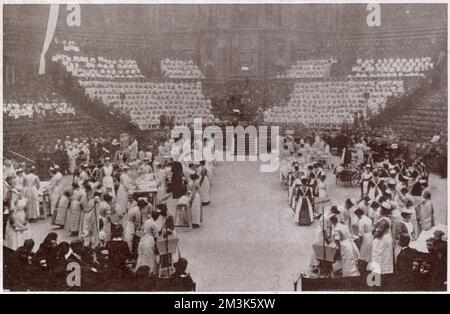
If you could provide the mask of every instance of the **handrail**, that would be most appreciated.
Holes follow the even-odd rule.
[[[29,161],[33,163],[35,163],[37,162],[24,156],[11,150],[7,149],[7,151],[13,154]]]

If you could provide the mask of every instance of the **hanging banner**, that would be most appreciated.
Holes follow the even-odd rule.
[[[41,75],[45,74],[45,56],[50,45],[53,39],[54,34],[56,29],[57,21],[58,21],[59,5],[57,4],[52,4],[51,6],[50,4],[49,16],[46,34],[44,43],[42,51],[40,56],[39,75]]]

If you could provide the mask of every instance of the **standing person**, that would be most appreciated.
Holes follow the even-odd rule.
[[[324,211],[324,206],[330,202],[330,199],[328,193],[328,185],[326,181],[326,176],[323,172],[319,177],[319,179],[317,183],[317,191],[318,199],[317,203],[318,203],[317,207],[321,206],[321,211],[317,214],[321,215]],[[315,209],[318,210],[318,209],[319,208]]]
[[[66,152],[68,160],[68,170],[69,174],[73,174],[75,172],[76,164],[76,158],[77,158],[75,150],[72,145],[68,145],[67,148],[67,152]]]
[[[433,204],[431,200],[431,192],[425,189],[422,195],[422,199],[416,208],[418,228],[418,232],[419,236],[422,231],[426,231],[432,228],[435,224],[434,209]]]
[[[38,177],[34,173],[34,167],[31,167],[28,172],[25,176],[24,183],[24,196],[27,200],[27,211],[26,209],[27,217],[30,222],[35,222],[40,215],[39,208],[39,196],[38,191],[40,186],[40,182]]]
[[[417,250],[410,247],[410,237],[406,234],[400,234],[398,241],[398,245],[400,248],[400,250],[396,260],[395,267],[395,272],[404,287],[411,287],[414,285],[414,281],[413,264],[419,255],[419,253]]]
[[[65,190],[61,196],[58,200],[56,204],[56,210],[55,214],[56,216],[54,220],[53,224],[62,227],[64,227],[66,223],[66,220],[70,204],[70,200],[71,194],[70,190]]]
[[[110,158],[106,156],[104,165],[101,169],[100,174],[100,179],[102,183],[103,188],[104,187],[107,194],[111,194],[115,199],[115,194],[114,181],[112,176],[113,174],[113,167],[111,163],[110,162]]]
[[[61,192],[59,189],[60,187],[59,181],[60,179],[56,172],[54,168],[50,168],[49,170],[51,178],[48,187],[48,191],[50,195],[50,213],[48,213],[49,216],[53,216],[55,212],[56,206],[56,204],[60,196]]]
[[[354,213],[358,218],[358,230],[359,232],[358,237],[359,237],[357,242],[358,244],[360,255],[360,259],[365,262],[362,271],[365,271],[367,266],[371,262],[372,258],[372,247],[373,243],[372,226],[372,222],[370,218],[364,214],[364,212],[361,208],[357,208]]]
[[[146,201],[142,199],[139,199],[135,207],[130,208],[125,218],[124,224],[123,239],[127,244],[129,249],[130,253],[134,255],[135,253],[133,245],[136,240],[135,238],[141,229],[142,225],[142,218],[141,209],[147,205]]]
[[[383,219],[377,226],[375,230],[373,242],[372,253],[372,261],[369,266],[371,271],[382,275],[387,274],[392,274],[394,271],[394,252],[393,241],[390,230],[390,224],[387,220]]]
[[[199,190],[202,206],[206,206],[209,205],[210,201],[210,184],[209,180],[208,171],[206,168],[202,168],[200,174]]]
[[[129,168],[126,164],[123,167],[123,172],[120,176],[120,183],[117,194],[117,202],[120,206],[122,208],[126,208],[126,207],[128,200],[128,191],[130,190],[131,186],[131,180],[129,174]]]
[[[203,219],[202,214],[202,207],[200,195],[199,190],[199,176],[195,173],[191,175],[190,179],[192,180],[190,190],[190,201],[189,201],[191,209],[192,221],[192,228],[196,228],[200,227],[200,225]]]
[[[361,194],[361,199],[362,199],[367,196],[368,196],[369,190],[369,183],[372,178],[371,166],[370,165],[366,165],[365,170],[362,175],[360,180]]]
[[[144,224],[143,230],[144,234],[140,240],[139,243],[137,252],[138,254],[135,270],[136,271],[143,266],[148,266],[151,274],[157,275],[158,271],[155,250],[155,240],[157,233],[157,227],[153,221],[149,220]]]
[[[337,226],[335,229],[334,240],[338,243],[340,254],[342,269],[342,277],[355,277],[360,275],[358,269],[359,251],[351,237],[352,237],[351,233],[347,227],[343,225],[338,223],[339,227]]]
[[[84,193],[80,189],[77,183],[73,183],[72,186],[73,190],[69,209],[65,226],[65,230],[70,232],[70,236],[74,236],[78,235],[81,215],[81,199]]]
[[[93,249],[99,244],[99,216],[100,196],[96,194],[93,198],[88,200],[87,206],[83,213],[83,220],[81,221],[80,232],[80,237],[84,240],[84,244],[85,248],[89,243]]]
[[[312,193],[310,189],[307,184],[308,178],[301,178],[301,186],[296,190],[297,195],[295,197],[297,201],[297,204],[295,208],[294,221],[301,225],[310,225],[313,221],[312,197]]]
[[[378,171],[374,170],[372,174],[372,178],[370,180],[368,184],[368,191],[367,193],[371,199],[376,199],[378,196],[383,195],[386,188],[384,184],[382,179],[378,176]]]
[[[15,250],[23,245],[25,240],[31,239],[31,234],[29,228],[29,224],[27,220],[25,211],[27,204],[27,199],[20,199],[14,207],[14,212],[10,213],[8,221],[6,226],[4,246],[5,246],[13,250]]]

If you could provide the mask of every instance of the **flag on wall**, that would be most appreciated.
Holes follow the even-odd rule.
[[[45,56],[52,41],[55,32],[58,19],[59,8],[59,4],[54,4],[50,5],[48,22],[46,34],[42,51],[40,56],[39,75],[45,74]]]

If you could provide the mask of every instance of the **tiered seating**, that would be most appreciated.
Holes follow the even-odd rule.
[[[366,101],[364,97],[364,93],[369,92],[368,107],[372,114],[377,114],[385,105],[386,101],[389,96],[398,96],[404,93],[403,81],[399,80],[381,80],[379,81],[331,81],[309,82],[296,83],[293,91],[287,105],[283,106],[276,106],[265,112],[264,116],[266,122],[273,123],[303,123],[309,125],[313,124],[322,126],[326,125],[336,127],[349,118],[350,114],[365,111]]]
[[[71,56],[64,54],[57,54],[51,58],[53,62],[61,62],[69,73],[76,77],[83,78],[96,78],[119,79],[127,79],[144,78],[139,68],[136,60],[127,59],[123,60],[124,59],[113,60],[105,58],[101,56],[97,57],[77,56],[78,55]]]
[[[5,86],[4,93],[5,103],[3,108],[4,116],[3,120],[4,126],[4,148],[13,150],[31,158],[38,150],[39,146],[53,144],[57,138],[89,136],[96,136],[105,135],[117,137],[120,132],[89,114],[85,114],[77,105],[71,104],[57,93],[49,77],[37,77],[29,76],[27,80],[21,80],[19,85]]]
[[[73,75],[85,89],[86,94],[93,99],[99,99],[113,111],[120,111],[130,115],[131,121],[143,129],[155,128],[159,126],[161,115],[175,116],[177,126],[192,124],[194,118],[202,118],[204,123],[212,123],[214,118],[211,112],[211,101],[203,95],[201,82],[196,80],[178,82],[144,81],[136,60],[108,59],[103,57],[83,56],[75,54],[57,53],[51,60],[61,63],[69,73]],[[190,61],[185,61],[165,59],[161,63],[162,71],[168,78],[178,78],[197,79],[202,77],[200,70]]]
[[[423,99],[414,104],[408,109],[400,113],[394,120],[389,123],[392,128],[402,137],[412,139],[430,139],[435,135],[445,132],[447,128],[447,100],[444,95],[432,93],[431,95],[428,95]]]
[[[189,61],[181,60],[175,60],[167,58],[161,61],[161,72],[165,77],[172,78],[200,79],[205,77],[201,72],[197,65],[194,64],[193,60],[187,60]]]
[[[337,60],[333,58],[327,59],[321,59],[303,60],[299,60],[286,71],[286,74],[278,74],[276,78],[323,78],[328,77],[332,64],[337,62]]]
[[[414,76],[424,76],[424,72],[432,69],[433,65],[431,57],[423,57],[419,58],[400,58],[368,59],[359,59],[356,61],[357,65],[352,68],[352,71],[356,77],[391,77]]]
[[[80,82],[85,88],[88,95],[92,98],[98,98],[107,105],[127,111],[130,115],[133,122],[135,123],[142,129],[154,128],[159,126],[161,115],[172,116],[176,116],[176,125],[187,125],[193,123],[193,118],[203,118],[203,122],[211,123],[215,117],[210,113],[212,107],[210,100],[203,95],[201,82],[180,82],[174,83],[166,82],[162,83],[156,82],[142,82],[136,81],[130,82],[90,80],[86,80]],[[121,94],[125,95],[125,99],[120,99]]]
[[[3,106],[3,113],[4,117],[13,117],[14,119],[18,119],[21,117],[26,117],[31,118],[39,116],[45,117],[46,116],[56,116],[71,115],[75,115],[75,111],[74,107],[66,102],[59,98],[55,98],[51,99],[39,100],[35,103],[33,102],[36,100],[24,102],[20,102],[10,99],[5,99],[5,102]]]

